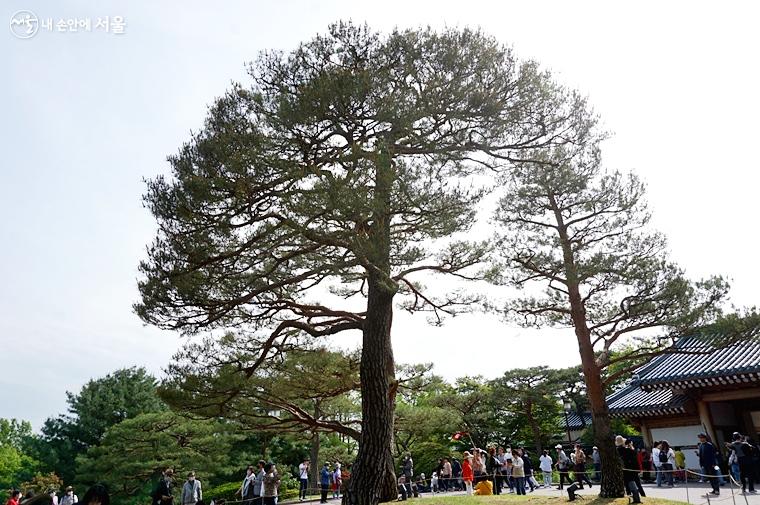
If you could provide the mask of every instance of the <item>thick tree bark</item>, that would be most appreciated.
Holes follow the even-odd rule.
[[[582,367],[587,388],[587,394],[594,423],[595,441],[600,453],[602,468],[600,497],[613,498],[625,496],[621,462],[614,447],[607,404],[601,377],[601,371],[597,363],[586,318],[586,311],[580,291],[580,283],[572,248],[562,214],[555,200],[551,198],[563,252],[563,257],[570,307],[570,313],[578,343]]]
[[[367,308],[363,330],[363,342],[360,368],[362,407],[361,434],[357,458],[352,470],[347,501],[353,505],[376,505],[380,502],[395,500],[397,496],[396,480],[392,455],[393,439],[393,418],[397,383],[395,379],[395,367],[391,339],[393,300],[397,287],[390,277],[390,201],[394,175],[390,153],[382,147],[378,150],[372,218],[368,239],[368,256],[372,265],[368,275],[368,289]]]
[[[312,433],[310,448],[310,453],[309,484],[311,488],[317,488],[319,480],[319,471],[321,467],[319,460],[320,440],[319,432],[315,430]],[[319,401],[315,402],[315,403],[314,415],[315,419],[319,419],[322,416]]]

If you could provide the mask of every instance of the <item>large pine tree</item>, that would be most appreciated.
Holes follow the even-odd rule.
[[[396,299],[409,311],[431,311],[435,320],[467,307],[475,297],[426,289],[419,278],[447,274],[468,280],[483,277],[477,267],[487,251],[485,244],[466,240],[483,195],[476,174],[517,159],[527,150],[579,142],[591,123],[582,99],[558,86],[532,62],[519,63],[511,51],[476,30],[404,30],[381,36],[364,27],[341,23],[289,53],[266,52],[250,68],[251,86],[237,85],[212,105],[204,127],[170,159],[173,177],[150,180],[145,202],[158,221],[159,233],[141,267],[139,315],[148,323],[189,333],[236,326],[244,329],[260,358],[246,366],[254,367],[300,336],[316,338],[353,330],[362,332],[361,380],[362,414],[360,446],[349,493],[351,502],[370,505],[396,496],[391,445],[396,382],[391,337],[393,309]],[[352,298],[365,298],[364,307],[355,311]]]

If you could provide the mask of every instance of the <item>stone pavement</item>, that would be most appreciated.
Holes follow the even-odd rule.
[[[743,495],[739,487],[728,485],[722,486],[720,496],[707,498],[707,494],[711,489],[710,484],[691,482],[687,485],[680,483],[671,488],[664,486],[659,488],[654,484],[644,484],[643,487],[647,497],[652,497],[686,502],[695,505],[760,505],[760,493]],[[554,485],[551,489],[539,488],[532,493],[528,492],[528,497],[530,494],[567,497],[566,489],[559,492]],[[589,489],[587,485],[576,493],[586,498],[596,497],[599,489],[598,484]],[[464,492],[449,492],[442,495],[449,496],[464,495]],[[424,498],[436,496],[441,496],[441,494],[435,495],[427,492],[419,495]],[[575,504],[583,505],[584,500],[580,499]],[[646,496],[642,501],[646,505]]]
[[[647,497],[653,497],[687,502],[696,505],[760,505],[760,493],[743,495],[740,488],[728,484],[721,487],[721,496],[707,498],[706,494],[711,490],[710,484],[691,482],[687,484],[680,483],[671,488],[664,486],[659,488],[654,484],[644,484],[643,487]],[[567,496],[566,490],[560,491],[554,487],[550,489],[538,489],[533,493],[543,495],[560,495]],[[595,485],[590,489],[586,486],[583,490],[579,490],[576,494],[581,494],[585,497],[596,496],[599,487]],[[646,503],[645,497],[642,502]],[[579,501],[579,505],[584,502]]]

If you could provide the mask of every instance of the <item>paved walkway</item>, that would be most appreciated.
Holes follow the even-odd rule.
[[[734,486],[722,486],[720,496],[707,498],[706,495],[711,489],[710,485],[691,482],[687,486],[682,483],[672,488],[666,487],[658,487],[654,484],[643,484],[646,496],[687,502],[693,505],[760,505],[760,493],[741,495],[741,489]],[[538,488],[532,493],[528,492],[529,497],[531,494],[567,497],[566,490],[558,491],[555,486],[550,489]],[[595,484],[590,490],[587,486],[576,493],[586,497],[595,496],[600,488]],[[448,492],[443,496],[452,496],[466,494],[463,492]],[[422,493],[421,498],[440,496],[429,493]],[[583,505],[583,501],[579,500],[577,505]],[[646,497],[643,502],[646,505]]]
[[[706,494],[712,489],[709,484],[691,482],[687,485],[680,483],[673,487],[658,487],[654,484],[644,484],[643,488],[647,496],[686,502],[697,505],[703,504],[708,505],[716,504],[727,505],[760,505],[760,493],[741,495],[741,489],[731,485],[722,486],[720,496],[707,498]],[[560,495],[567,496],[566,492],[553,489],[538,489],[533,493],[545,495]],[[598,486],[594,485],[591,489],[587,487],[578,493],[586,496],[598,494]]]

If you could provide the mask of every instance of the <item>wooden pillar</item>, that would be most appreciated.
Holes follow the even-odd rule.
[[[644,445],[648,448],[652,447],[652,441],[651,432],[645,421],[640,421],[640,431],[643,439]]]
[[[708,403],[702,400],[698,400],[697,405],[700,421],[706,433],[710,438],[713,444],[717,447],[717,443],[716,433],[713,426]]]

